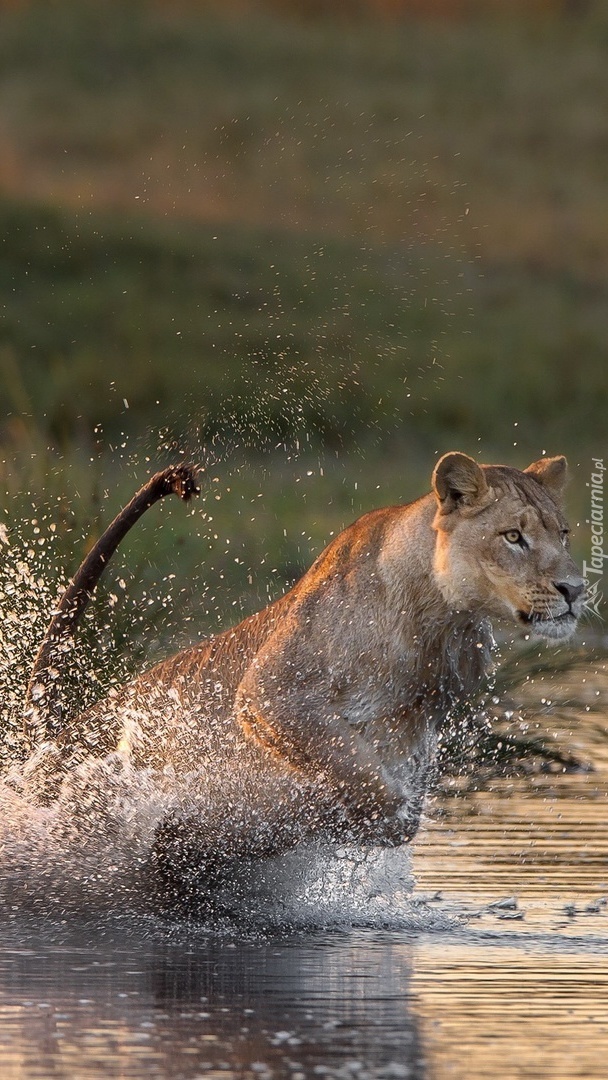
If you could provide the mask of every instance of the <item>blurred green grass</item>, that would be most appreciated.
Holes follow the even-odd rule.
[[[601,4],[580,20],[518,16],[445,22],[298,21],[272,14],[235,16],[133,3],[57,2],[0,13],[0,471],[5,521],[30,520],[41,508],[60,525],[47,568],[77,564],[85,545],[149,471],[182,449],[188,456],[211,455],[219,494],[211,523],[199,516],[194,536],[174,509],[160,533],[153,520],[130,538],[115,576],[129,572],[137,596],[149,595],[169,571],[178,574],[181,610],[193,611],[214,575],[219,598],[206,591],[201,626],[249,609],[287,584],[335,529],[372,505],[410,498],[427,489],[435,455],[453,447],[522,466],[542,453],[567,452],[575,468],[570,505],[583,518],[590,456],[600,454],[605,427],[608,239],[606,128],[608,108],[608,14]],[[160,599],[145,624],[155,632],[165,616]]]
[[[605,133],[608,12],[604,4],[593,4],[585,18],[533,17],[505,6],[502,16],[453,21],[410,19],[389,23],[370,19],[301,21],[269,14],[221,15],[205,6],[188,8],[131,1],[60,0],[52,5],[42,2],[1,14],[0,174],[4,189],[79,205],[84,214],[92,206],[132,208],[135,202],[161,216],[253,222],[383,239],[451,235],[466,206],[471,211],[463,233],[471,251],[582,267],[599,277],[606,270],[608,231],[604,197],[606,177]]]
[[[6,443],[32,424],[64,452],[80,438],[91,441],[99,424],[106,440],[167,423],[185,438],[194,430],[203,441],[232,438],[254,449],[309,439],[317,447],[379,454],[372,444],[429,453],[452,444],[503,456],[517,442],[517,456],[567,450],[578,458],[596,447],[605,417],[607,284],[590,289],[571,273],[487,265],[479,272],[461,256],[447,259],[441,245],[373,249],[343,238],[316,239],[306,232],[287,238],[276,231],[230,226],[188,226],[80,218],[71,211],[0,204],[0,229],[3,239],[0,285],[5,299],[0,361],[4,390]]]

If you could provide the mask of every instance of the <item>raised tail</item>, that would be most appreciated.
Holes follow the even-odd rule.
[[[175,493],[185,502],[201,491],[196,480],[197,470],[194,466],[179,464],[157,473],[138,491],[128,504],[115,518],[88,554],[63,594],[38,651],[26,692],[24,715],[24,735],[30,749],[60,731],[62,719],[59,696],[62,653],[69,647],[69,642],[107,564],[122,539],[148,508],[168,494]]]

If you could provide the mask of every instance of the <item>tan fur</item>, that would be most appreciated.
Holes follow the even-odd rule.
[[[317,802],[310,829],[340,821],[346,834],[380,843],[401,843],[415,834],[439,731],[458,710],[473,700],[488,670],[491,642],[490,616],[505,616],[546,637],[562,639],[573,631],[583,603],[581,576],[568,554],[564,520],[558,501],[565,474],[564,458],[536,463],[525,472],[504,466],[478,466],[471,458],[455,453],[443,456],[433,475],[434,492],[411,504],[372,511],[339,534],[289,593],[235,628],[166,660],[82,718],[63,743],[78,757],[82,748],[99,752],[117,746],[139,764],[174,767],[181,773],[197,766],[213,773],[243,770],[259,778],[260,790],[297,785]],[[519,530],[527,546],[509,543],[503,533]],[[579,593],[571,602],[564,597],[563,588]],[[295,810],[302,818],[302,801],[295,800]]]

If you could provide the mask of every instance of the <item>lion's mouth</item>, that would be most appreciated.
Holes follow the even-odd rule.
[[[577,616],[570,610],[566,610],[559,614],[549,616],[534,612],[528,613],[521,609],[516,612],[520,622],[529,629],[531,629],[544,636],[561,636],[561,632],[566,633],[573,630],[578,620]]]
[[[576,617],[572,611],[567,610],[558,615],[545,616],[535,612],[527,613],[522,610],[518,610],[517,614],[521,621],[526,625],[536,625],[539,623],[552,623],[571,620],[576,621]]]

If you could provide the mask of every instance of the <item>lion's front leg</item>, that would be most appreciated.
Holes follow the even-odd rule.
[[[312,710],[310,701],[290,703],[286,696],[261,699],[248,688],[240,691],[237,701],[237,717],[246,736],[294,771],[294,779],[299,776],[316,782],[323,806],[319,806],[318,823],[321,828],[325,827],[338,838],[396,846],[412,838],[417,828],[420,812],[414,812],[401,787],[390,778],[373,746],[340,717],[329,710]]]
[[[188,912],[205,906],[212,910],[214,892],[228,871],[229,863],[224,854],[200,842],[200,823],[172,814],[161,820],[156,829],[149,861],[153,893],[161,908],[177,912]]]
[[[242,888],[246,888],[253,863],[283,855],[299,843],[315,834],[315,821],[319,813],[309,787],[294,784],[283,774],[267,767],[267,762],[256,753],[246,761],[225,763],[225,776],[208,776],[209,790],[192,794],[184,804],[177,804],[161,818],[156,827],[148,865],[153,893],[159,904],[165,908],[211,914],[220,911],[225,900],[232,907]]]
[[[364,819],[352,824],[349,836],[360,843],[368,843],[378,846],[392,848],[401,846],[412,841],[419,829],[423,806],[423,799],[408,799],[402,801],[395,813],[378,817],[373,820]]]

